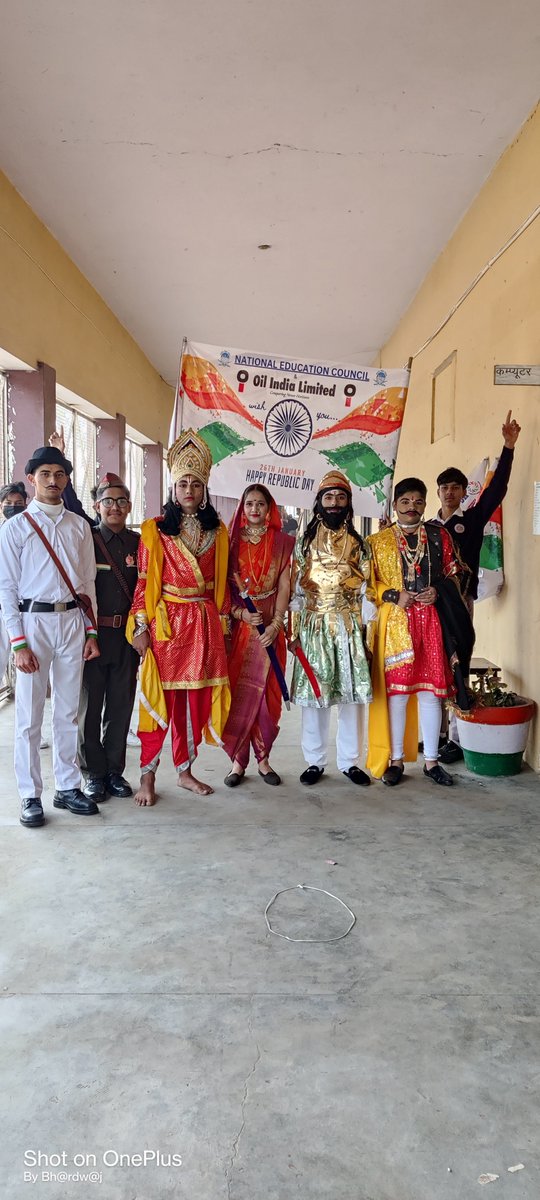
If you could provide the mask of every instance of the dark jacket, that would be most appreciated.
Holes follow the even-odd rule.
[[[500,458],[492,479],[480,496],[476,504],[461,514],[454,514],[443,526],[451,535],[459,551],[461,557],[470,569],[470,577],[466,593],[476,600],[478,589],[479,562],[485,526],[506,495],[514,454],[512,449],[503,446]],[[439,525],[443,524],[438,517],[425,524]]]

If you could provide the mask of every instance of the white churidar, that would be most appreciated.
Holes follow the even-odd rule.
[[[341,704],[333,707],[337,710],[337,734],[336,738],[337,766],[340,771],[349,770],[353,765],[359,766],[359,758],[363,757],[364,741],[365,706],[357,704]],[[332,708],[316,708],[302,707],[302,752],[307,765],[321,768],[327,765],[328,758],[327,751]]]
[[[440,699],[432,693],[427,691],[419,691],[417,695],[420,723],[424,748],[424,759],[431,761],[437,760],[439,751],[439,740],[442,717],[442,704]],[[389,712],[391,736],[391,760],[398,760],[403,759],[403,746],[406,718],[407,705],[410,698],[407,694],[389,696]]]

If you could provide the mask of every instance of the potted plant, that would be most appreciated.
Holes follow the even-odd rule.
[[[486,776],[507,776],[519,773],[522,766],[522,755],[527,743],[530,723],[535,711],[535,702],[507,689],[507,685],[497,678],[497,673],[487,672],[472,684],[473,704],[468,712],[455,708],[460,741],[466,766],[471,772]]]

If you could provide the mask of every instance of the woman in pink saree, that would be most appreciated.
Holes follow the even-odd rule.
[[[269,755],[278,733],[282,702],[281,692],[266,650],[267,646],[273,645],[283,672],[286,664],[286,644],[283,626],[289,599],[290,579],[290,560],[295,539],[283,532],[277,506],[265,486],[257,485],[246,489],[229,528],[230,540],[229,581],[231,589],[233,626],[229,671],[231,694],[231,708],[222,739],[226,751],[232,761],[232,768],[225,780],[226,786],[237,787],[244,776],[252,747],[258,764],[258,773],[271,787],[281,784],[281,778],[270,766]],[[257,607],[257,613],[250,613],[243,603],[239,589],[246,588]],[[258,633],[256,626],[264,623],[265,635]]]

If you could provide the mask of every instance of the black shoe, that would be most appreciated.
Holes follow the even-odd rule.
[[[390,765],[386,770],[382,776],[382,782],[387,786],[396,786],[401,782],[404,772],[404,767],[397,765]]]
[[[244,777],[245,773],[243,770],[241,774],[232,771],[225,777],[224,781],[225,785],[231,788],[237,787],[242,781]]]
[[[106,792],[105,779],[102,777],[96,777],[90,776],[84,783],[83,791],[86,798],[96,801],[103,802],[106,798]]]
[[[259,768],[258,772],[259,776],[270,786],[279,786],[282,782],[281,778],[274,770],[270,770],[265,773],[261,772]]]
[[[317,783],[324,773],[324,768],[320,768],[316,766],[310,766],[300,775],[300,781],[303,785],[310,786]]]
[[[424,764],[423,774],[431,779],[435,783],[444,786],[453,786],[453,777],[447,772],[437,763],[433,767],[429,769]]]
[[[439,752],[439,761],[448,765],[463,760],[464,756],[460,745],[451,740],[450,739]]]
[[[353,765],[347,770],[342,773],[354,783],[354,784],[362,786],[369,786],[371,782],[370,777],[357,766]]]
[[[54,796],[53,802],[53,806],[57,808],[67,809],[71,812],[78,815],[92,815],[99,814],[99,809],[94,800],[86,798],[82,791],[78,788],[74,788],[66,791],[57,791]]]
[[[112,772],[107,774],[104,782],[106,791],[111,795],[124,798],[131,797],[133,793],[132,789],[127,780],[121,774]]]
[[[39,798],[28,798],[21,801],[20,823],[25,826],[32,827],[37,827],[43,825],[45,820],[41,801]]]

